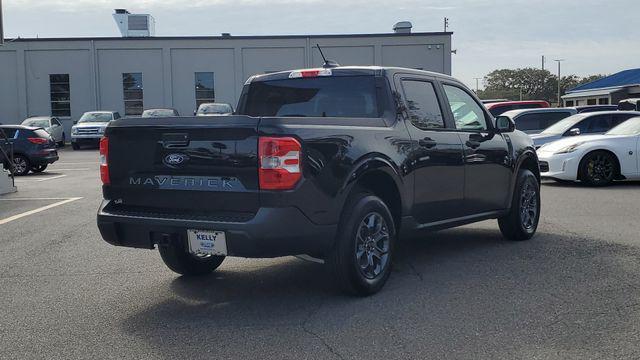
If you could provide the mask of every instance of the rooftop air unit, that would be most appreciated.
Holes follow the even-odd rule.
[[[115,9],[113,17],[123,37],[149,37],[155,35],[155,19],[150,14],[132,14],[125,9]]]
[[[412,27],[412,23],[408,21],[402,21],[397,23],[393,26],[393,30],[395,33],[399,33],[406,34],[411,33]]]

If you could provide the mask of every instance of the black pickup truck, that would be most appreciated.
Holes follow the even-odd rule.
[[[509,240],[527,240],[535,234],[540,214],[539,167],[532,141],[507,118],[493,119],[474,94],[456,79],[444,75],[411,69],[380,67],[330,67],[280,72],[250,77],[244,87],[234,116],[142,119],[133,118],[111,121],[101,142],[101,172],[104,200],[99,209],[97,222],[103,238],[112,245],[151,249],[157,245],[163,260],[170,269],[184,275],[204,275],[218,268],[226,256],[269,257],[303,254],[324,259],[334,272],[338,285],[350,292],[362,295],[376,293],[387,281],[397,239],[488,219],[497,219],[503,235]]]

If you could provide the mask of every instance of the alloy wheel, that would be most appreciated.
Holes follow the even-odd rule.
[[[18,174],[25,174],[27,171],[27,160],[21,157],[15,157],[14,160],[14,172]]]
[[[374,279],[384,272],[389,263],[390,238],[389,229],[387,223],[381,214],[373,212],[365,216],[358,228],[356,235],[356,261],[359,267],[361,274],[368,279]]]
[[[538,207],[537,188],[530,179],[524,182],[521,192],[520,211],[520,217],[522,226],[526,230],[532,230],[535,226],[538,213]]]
[[[592,182],[596,183],[603,182],[607,182],[613,179],[614,173],[614,165],[610,158],[603,154],[597,154],[591,158],[587,164],[587,175]]]

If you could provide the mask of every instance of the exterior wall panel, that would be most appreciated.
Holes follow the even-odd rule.
[[[4,123],[6,124],[18,122],[20,115],[19,105],[18,78],[17,56],[16,51],[0,51],[0,123]]]

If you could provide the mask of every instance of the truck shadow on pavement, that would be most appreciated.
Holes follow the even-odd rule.
[[[214,275],[198,279],[175,278],[160,289],[141,289],[136,298],[147,297],[152,305],[128,317],[122,324],[125,333],[148,342],[159,358],[202,357],[202,344],[210,346],[216,357],[283,358],[385,358],[590,357],[595,353],[615,357],[628,355],[640,340],[637,325],[640,318],[640,280],[632,273],[640,264],[640,252],[635,248],[572,236],[541,233],[532,241],[516,243],[503,241],[498,231],[465,227],[431,234],[427,239],[403,241],[399,246],[392,276],[382,292],[372,297],[360,298],[341,295],[334,289],[324,266],[290,258],[225,265]]]

